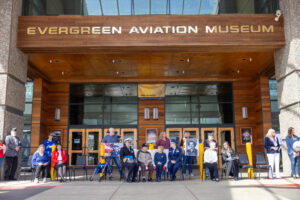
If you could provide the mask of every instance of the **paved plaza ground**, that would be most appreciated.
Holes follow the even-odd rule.
[[[94,199],[101,200],[151,200],[158,200],[162,199],[169,200],[187,200],[210,199],[233,199],[240,200],[244,199],[259,200],[284,199],[300,199],[300,179],[287,178],[279,180],[258,179],[254,180],[250,180],[246,179],[238,181],[228,180],[223,180],[218,183],[208,180],[203,182],[196,177],[191,180],[171,182],[167,181],[159,183],[154,182],[150,183],[125,183],[117,180],[100,182],[94,181],[95,182],[83,181],[80,179],[62,184],[55,181],[52,182],[35,184],[29,181],[0,182],[0,200],[62,200],[66,199],[75,200],[90,200]]]

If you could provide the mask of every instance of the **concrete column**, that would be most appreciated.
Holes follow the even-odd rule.
[[[287,136],[287,131],[289,127],[294,127],[298,136],[300,136],[300,14],[300,1],[288,0],[280,0],[280,8],[284,16],[284,25],[286,41],[286,46],[275,52],[275,64],[276,78],[278,82],[277,86],[278,94],[278,101],[280,112],[279,118],[280,122],[280,127],[281,137],[284,138]],[[287,154],[286,146],[284,144],[283,151],[283,165],[284,175],[289,176],[291,173],[290,161]]]
[[[25,86],[27,75],[27,56],[18,49],[16,47],[18,18],[21,14],[22,6],[22,0],[1,0],[0,3],[0,69],[0,139],[4,139],[12,127],[17,127],[18,131],[18,136],[22,139],[22,130],[24,125],[23,116],[25,97]],[[3,170],[1,174],[3,177]]]

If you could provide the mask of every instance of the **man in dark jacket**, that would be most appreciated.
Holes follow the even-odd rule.
[[[176,146],[177,144],[177,140],[173,139],[171,141],[171,147],[169,148],[168,161],[169,159],[168,166],[168,172],[170,177],[169,179],[170,181],[174,181],[176,179],[176,175],[175,177],[177,171],[182,164],[182,150],[181,148]]]
[[[6,136],[5,140],[5,144],[7,147],[7,149],[5,153],[6,166],[5,169],[5,180],[17,180],[14,178],[18,163],[18,153],[20,150],[21,146],[21,142],[19,138],[17,136],[17,130],[16,128],[12,128],[11,131],[11,135]]]
[[[120,159],[122,163],[122,168],[128,168],[128,171],[127,182],[137,182],[136,178],[137,176],[138,168],[138,164],[136,163],[136,159],[134,154],[134,150],[131,147],[131,140],[132,139],[128,138],[124,140],[125,145],[121,148],[120,153]]]

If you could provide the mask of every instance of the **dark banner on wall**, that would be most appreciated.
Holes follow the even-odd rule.
[[[277,23],[273,14],[262,14],[260,15],[216,15],[182,16],[43,16],[35,17],[23,16],[19,18],[18,37],[18,47],[26,52],[45,52],[49,51],[62,52],[75,52],[98,51],[102,52],[107,51],[174,51],[246,51],[268,50],[281,47],[285,43],[282,17]],[[233,50],[234,46],[239,48]]]

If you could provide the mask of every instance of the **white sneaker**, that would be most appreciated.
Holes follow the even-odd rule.
[[[192,173],[188,175],[191,177],[194,177],[194,174]]]
[[[38,178],[35,178],[34,181],[35,184],[39,183],[39,182]]]
[[[43,178],[43,183],[46,183],[47,179],[45,178]]]

